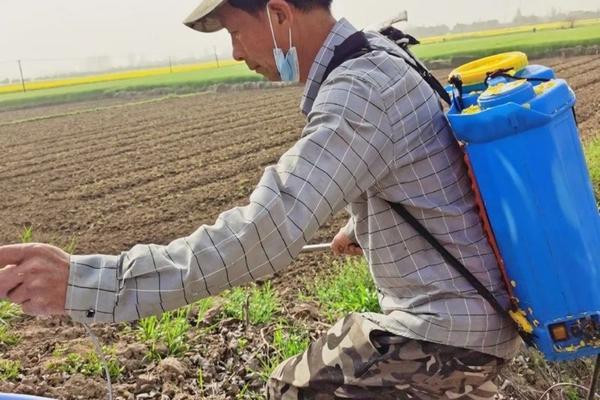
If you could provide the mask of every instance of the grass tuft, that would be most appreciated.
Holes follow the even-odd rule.
[[[8,360],[0,359],[0,382],[4,381],[13,380],[17,379],[21,371],[21,365],[19,361]]]
[[[104,376],[104,366],[103,361],[99,355],[94,351],[89,351],[82,355],[77,353],[68,353],[63,359],[49,363],[47,368],[52,371],[64,372],[70,375],[79,373],[89,377],[96,376]],[[115,379],[119,377],[124,369],[119,363],[113,348],[103,347],[103,351],[107,357],[106,361],[109,373],[111,378]],[[52,355],[62,357],[62,353],[59,350]]]
[[[194,318],[196,319],[195,326],[197,329],[204,321],[207,311],[210,310],[214,306],[215,302],[213,297],[208,297],[203,299],[202,299],[190,306],[190,310],[195,310]]]
[[[70,254],[74,253],[76,249],[77,243],[75,236],[73,236],[65,241],[65,238],[53,238],[48,242],[61,248],[65,251]],[[20,238],[19,239],[21,243],[31,243],[35,241],[34,234],[32,226],[27,226],[23,228],[20,234]]]
[[[7,301],[0,301],[0,326],[5,325],[11,320],[17,317],[22,314],[20,306],[14,304]]]
[[[30,225],[29,227],[24,227],[22,232],[21,233],[20,238],[20,242],[23,243],[31,243],[33,240],[33,229]]]
[[[243,321],[247,320],[251,325],[258,325],[266,323],[272,320],[274,316],[280,309],[280,301],[276,292],[269,281],[261,286],[254,285],[248,289],[242,288],[235,288],[224,294],[225,302],[223,309],[223,315],[228,318],[234,318]]]
[[[313,283],[307,285],[310,297],[314,297],[321,305],[328,320],[333,322],[350,312],[380,312],[376,289],[366,262],[363,258],[350,258],[344,264],[335,260],[326,274],[322,274],[316,277]]]
[[[18,334],[11,332],[9,326],[0,323],[0,348],[10,346],[14,346],[20,343],[21,338]]]
[[[273,371],[280,363],[305,351],[308,347],[311,341],[308,329],[300,326],[293,326],[285,324],[280,324],[273,333],[273,337],[272,346],[274,351],[261,360],[261,370],[258,372],[261,378],[266,382]]]
[[[138,321],[138,337],[143,341],[150,345],[150,349],[146,357],[152,360],[160,360],[163,356],[167,356],[181,357],[189,348],[187,341],[187,334],[191,326],[188,320],[187,316],[189,308],[185,307],[175,311],[164,313],[161,317],[152,316]]]

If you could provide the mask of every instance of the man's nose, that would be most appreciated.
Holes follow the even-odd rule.
[[[240,46],[233,45],[233,51],[232,55],[235,61],[243,61],[245,60],[245,56]]]

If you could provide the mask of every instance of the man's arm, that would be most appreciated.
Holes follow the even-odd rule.
[[[301,140],[282,156],[277,165],[266,169],[247,206],[233,209],[222,214],[213,226],[202,226],[189,236],[175,240],[166,246],[138,245],[119,256],[91,255],[70,257],[66,299],[56,299],[74,319],[87,322],[102,321],[133,320],[173,309],[233,287],[270,275],[289,265],[318,228],[343,207],[363,193],[386,172],[393,159],[389,125],[379,93],[371,84],[351,76],[343,75],[334,78],[319,94]],[[0,297],[5,297],[11,289],[1,282],[10,271],[1,270],[0,275]],[[0,247],[0,265],[14,263],[5,259]]]

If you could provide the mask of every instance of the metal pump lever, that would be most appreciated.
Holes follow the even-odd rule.
[[[331,243],[326,243],[324,244],[320,244],[308,245],[304,246],[301,252],[302,253],[310,253],[326,251],[330,250],[331,246]]]

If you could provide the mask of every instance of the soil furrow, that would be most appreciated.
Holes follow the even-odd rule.
[[[218,114],[210,114],[211,118],[205,118],[196,116],[166,121],[162,119],[154,119],[161,124],[156,123],[148,124],[147,122],[133,127],[129,124],[127,128],[121,128],[115,129],[111,127],[104,128],[100,131],[94,130],[90,133],[81,137],[77,136],[77,142],[74,144],[72,138],[62,143],[58,142],[54,142],[55,138],[49,138],[48,141],[52,141],[52,148],[57,150],[52,153],[61,155],[66,152],[70,152],[74,150],[85,149],[89,147],[89,139],[93,139],[92,144],[103,145],[105,139],[114,139],[115,136],[122,140],[139,141],[145,138],[151,138],[162,130],[167,130],[175,126],[185,126],[185,123],[189,123],[188,127],[198,129],[196,136],[201,136],[206,127],[221,126],[224,122],[233,123],[237,120],[242,120],[250,115],[253,122],[260,122],[260,111],[264,110],[264,106],[259,106],[249,109],[247,114],[239,112],[232,113],[225,116]],[[27,153],[30,148],[36,149],[43,145],[43,141],[33,141],[26,144],[14,143],[12,146],[6,145],[6,152],[10,153],[11,147],[18,146],[21,151],[14,157],[18,160],[25,161],[31,161],[35,158],[22,158],[22,153]],[[275,111],[282,113],[289,109],[289,105],[282,103],[278,103]],[[10,157],[4,161],[11,161]],[[64,144],[64,149],[61,148],[61,144]],[[124,123],[121,127],[126,126]]]
[[[18,178],[27,178],[50,170],[56,179],[61,179],[64,174],[72,175],[82,168],[72,160],[85,160],[86,164],[93,164],[101,162],[106,165],[118,166],[144,156],[167,158],[169,148],[199,149],[197,151],[211,152],[222,147],[229,147],[230,143],[241,144],[250,139],[261,140],[262,132],[258,127],[271,120],[274,126],[288,126],[277,121],[287,119],[284,114],[254,120],[246,121],[242,124],[237,121],[230,126],[225,124],[218,128],[212,128],[206,132],[201,143],[195,128],[180,129],[157,136],[152,140],[145,140],[142,145],[135,139],[106,144],[95,144],[103,149],[99,151],[92,147],[80,152],[66,150],[57,154],[50,154],[46,156],[41,156],[33,162],[12,165],[8,162],[5,167],[6,173],[0,172],[0,181]],[[199,148],[199,144],[206,143],[207,136],[221,135],[213,139],[214,146],[203,147]],[[244,131],[251,131],[255,136],[248,138],[243,136]],[[297,125],[299,134],[301,125]],[[223,131],[227,132],[227,135],[223,135]],[[102,177],[93,177],[97,179]]]

